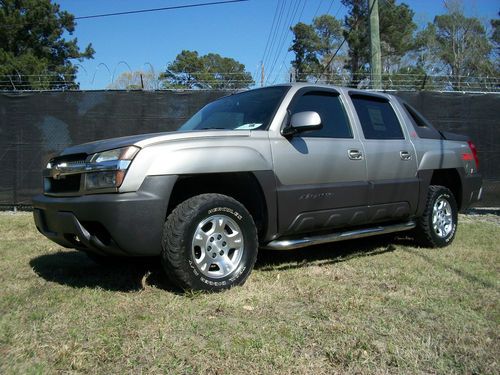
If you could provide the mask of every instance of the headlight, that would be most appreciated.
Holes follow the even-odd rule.
[[[115,189],[121,186],[127,171],[133,159],[140,149],[134,146],[127,147],[100,152],[92,155],[87,158],[87,162],[85,174],[85,190],[94,190],[115,188]]]
[[[90,162],[94,163],[98,163],[110,161],[123,160],[132,160],[140,148],[133,146],[128,147],[110,150],[94,154],[90,158]]]

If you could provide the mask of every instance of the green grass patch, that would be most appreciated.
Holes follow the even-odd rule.
[[[98,266],[81,253],[59,247],[37,233],[30,214],[0,214],[0,374],[83,373],[280,374],[384,373],[500,374],[500,311],[499,254],[500,228],[498,224],[468,219],[461,221],[455,242],[445,249],[423,249],[414,247],[410,240],[384,237],[353,241],[289,252],[261,252],[255,269],[245,285],[220,294],[181,293],[166,282],[158,259],[135,261],[111,267]]]

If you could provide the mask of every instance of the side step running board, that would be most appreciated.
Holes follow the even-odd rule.
[[[415,228],[416,224],[413,220],[408,222],[395,224],[384,226],[380,226],[348,231],[325,234],[314,236],[308,236],[296,238],[280,239],[273,240],[263,247],[264,249],[277,250],[289,250],[301,248],[309,246],[351,239],[361,238],[376,235],[409,230]]]

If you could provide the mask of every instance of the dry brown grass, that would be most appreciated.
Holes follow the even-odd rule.
[[[155,260],[137,262],[106,268],[92,263],[84,254],[62,249],[36,233],[30,214],[0,214],[0,373],[143,373],[222,374],[443,373],[500,373],[499,259],[500,226],[466,219],[460,225],[457,239],[452,246],[440,250],[418,249],[405,239],[375,238],[307,249],[288,253],[261,253],[257,266],[246,285],[221,294],[180,293],[168,284]]]

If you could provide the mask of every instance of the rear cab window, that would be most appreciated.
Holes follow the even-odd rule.
[[[430,122],[421,114],[414,108],[407,103],[402,100],[398,100],[405,113],[412,124],[416,132],[420,138],[427,139],[442,139],[442,137],[438,130],[434,128]]]

